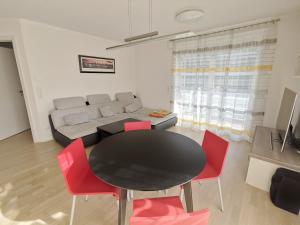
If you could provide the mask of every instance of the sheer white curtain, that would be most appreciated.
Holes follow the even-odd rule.
[[[254,131],[255,126],[262,124],[264,113],[269,80],[272,71],[272,67],[276,43],[276,24],[272,23],[254,26],[249,28],[244,28],[237,30],[228,31],[212,35],[202,36],[186,39],[178,40],[173,43],[173,55],[174,59],[173,74],[173,93],[171,101],[173,105],[174,110],[178,115],[179,121],[178,125],[192,127],[196,129],[207,129],[214,130],[222,134],[227,134],[233,139],[242,139],[250,141]]]

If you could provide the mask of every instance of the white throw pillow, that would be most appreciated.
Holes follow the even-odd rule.
[[[89,105],[87,106],[86,107],[86,111],[89,117],[89,120],[94,120],[100,118],[101,116],[99,109],[99,106],[97,105]]]
[[[85,123],[89,122],[89,118],[87,113],[85,112],[80,112],[82,113],[77,113],[71,114],[64,116],[64,120],[67,125],[74,125],[78,124]]]
[[[111,110],[115,113],[113,114],[116,114],[124,113],[124,108],[120,102],[116,101],[113,101],[109,103],[106,105],[110,106]]]
[[[141,107],[142,109],[142,105],[140,101],[136,101],[130,104],[125,107],[125,112],[129,113],[134,112],[140,109]]]
[[[107,117],[114,116],[115,114],[111,108],[110,106],[103,106],[99,108],[101,113],[103,117]]]

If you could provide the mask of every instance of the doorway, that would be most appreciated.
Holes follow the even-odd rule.
[[[30,129],[30,125],[27,112],[20,79],[15,57],[13,46],[12,42],[0,42],[0,105],[1,103],[0,112],[0,123],[1,127],[0,132],[0,140],[2,140],[12,136]]]

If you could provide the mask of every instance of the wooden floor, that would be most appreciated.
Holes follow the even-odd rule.
[[[53,141],[39,144],[33,144],[30,132],[25,132],[0,142],[0,225],[45,225],[49,224],[68,225],[71,203],[71,196],[67,191],[56,161],[57,155],[63,148]],[[300,225],[300,217],[289,213],[275,207],[271,203],[267,193],[244,183],[248,162],[247,154],[251,145],[245,142],[232,142],[222,178],[225,212],[220,212],[217,183],[212,181],[201,184],[193,184],[194,209],[210,208],[211,212],[210,225]],[[109,196],[94,196],[85,201],[83,197],[79,199],[75,212],[75,225],[117,225],[117,206],[115,200]],[[202,141],[202,133],[176,127],[170,130],[186,135],[200,142]],[[135,198],[162,196],[162,193],[152,192],[135,192]],[[179,188],[170,189],[167,195],[179,195]],[[127,212],[127,222],[131,212],[132,204],[128,203]]]

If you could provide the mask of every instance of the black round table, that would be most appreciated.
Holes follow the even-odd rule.
[[[121,188],[120,204],[119,211],[119,224],[124,224],[125,217],[127,189],[131,190],[148,191],[164,190],[179,185],[183,184],[188,212],[193,210],[191,185],[190,181],[200,173],[205,166],[206,158],[201,146],[193,140],[183,135],[172,132],[160,130],[141,130],[116,134],[104,139],[94,147],[89,156],[89,163],[95,175],[107,183],[117,187]]]

